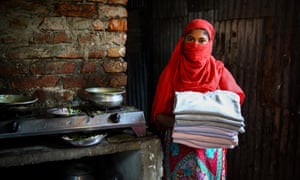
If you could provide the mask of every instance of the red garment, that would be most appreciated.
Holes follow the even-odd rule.
[[[241,88],[237,84],[231,73],[226,69],[221,61],[217,60],[211,55],[214,37],[214,29],[212,25],[205,20],[199,19],[195,19],[187,25],[172,54],[168,63],[161,74],[157,86],[152,107],[151,122],[154,122],[157,114],[160,113],[172,114],[174,92],[177,91],[192,90],[202,92],[212,91],[218,89],[231,91],[237,93],[240,97],[241,104],[243,103],[245,95]],[[189,31],[197,28],[205,29],[208,32],[210,39],[208,43],[194,49],[189,47],[185,48],[195,57],[203,57],[196,60],[191,60],[187,59],[182,51],[187,44],[183,44],[184,37]]]
[[[217,60],[211,55],[212,51],[214,36],[214,27],[208,22],[201,19],[195,19],[187,25],[172,54],[168,63],[161,74],[156,88],[156,92],[152,106],[151,121],[153,123],[155,122],[157,113],[162,113],[172,115],[175,91],[185,91],[189,90],[201,92],[213,91],[218,89],[231,91],[237,93],[240,97],[240,103],[242,104],[245,96],[243,91],[236,82],[230,72],[226,69],[221,61]],[[216,149],[212,148],[208,149],[196,149],[172,142],[171,133],[172,132],[169,128],[166,132],[163,146],[164,150],[164,179],[203,179],[207,178],[220,179],[224,179],[226,174],[226,149]],[[183,43],[185,35],[191,30],[196,28],[205,29],[208,33],[210,38],[208,43],[204,45],[197,45],[193,43]]]

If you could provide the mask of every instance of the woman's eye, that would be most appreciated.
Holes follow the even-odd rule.
[[[194,42],[195,40],[193,37],[189,36],[187,36],[186,39],[187,42]]]
[[[185,41],[186,42],[195,42],[195,38],[191,36],[187,35],[189,36],[186,36]]]
[[[191,43],[206,44],[208,41],[209,40],[203,37],[196,38],[190,35],[187,35],[185,39],[185,42]]]
[[[208,41],[205,39],[200,39],[197,41],[201,44],[204,44]]]

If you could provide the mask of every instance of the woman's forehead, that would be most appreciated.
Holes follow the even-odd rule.
[[[197,37],[201,37],[205,36],[208,37],[208,34],[205,30],[201,29],[194,29],[190,31],[186,34],[188,35]]]

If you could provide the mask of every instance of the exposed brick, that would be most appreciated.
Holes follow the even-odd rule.
[[[125,57],[126,53],[126,48],[124,47],[114,47],[109,49],[108,50],[108,55],[106,56],[111,57]]]
[[[25,30],[23,29],[27,28],[27,24],[23,21],[20,19],[12,19],[8,21],[9,27],[10,28],[17,30]]]
[[[121,59],[125,56],[125,50],[128,12],[125,6],[128,0],[95,0],[39,1],[30,1],[14,0],[0,2],[0,11],[8,16],[3,16],[0,20],[2,25],[0,39],[1,46],[0,51],[0,88],[3,92],[15,92],[21,90],[24,92],[35,93],[42,101],[43,105],[48,106],[64,103],[74,95],[78,89],[89,86],[100,86],[104,87],[113,86],[117,87],[124,86],[127,80],[126,72],[128,64]]]
[[[33,94],[33,96],[38,98],[40,100],[38,101],[43,101],[47,100],[47,92],[44,91],[46,90],[41,89],[37,89]]]
[[[86,87],[97,87],[95,86],[103,87],[107,86],[108,82],[107,78],[105,75],[97,73],[92,73],[94,74],[87,74],[79,76],[73,77],[66,77],[64,80],[64,88],[69,88],[67,89],[76,88],[82,89]]]
[[[7,53],[6,57],[12,59],[36,59],[51,58],[55,57],[57,58],[74,59],[81,58],[83,57],[83,53],[80,47],[71,45],[59,44],[56,46],[36,46],[22,47],[9,49]]]
[[[31,73],[36,75],[43,74],[41,75],[50,74],[70,74],[74,72],[75,68],[75,63],[73,62],[38,62],[33,64],[32,64],[30,68]]]
[[[29,13],[43,15],[43,16],[48,14],[49,11],[48,11],[47,7],[46,7],[40,3],[33,2],[20,0],[12,0],[10,1],[1,1],[0,6],[0,11],[2,12],[5,10],[10,9],[15,10],[19,10],[20,12],[20,7],[22,7],[23,12],[26,11]]]
[[[103,76],[98,76],[100,75],[96,76],[94,82],[94,86],[102,87],[106,87],[107,85],[107,81],[105,77]]]
[[[99,33],[99,37],[102,41],[107,42],[111,42],[112,44],[125,46],[127,38],[127,34],[124,32],[118,32],[102,33],[103,32]]]
[[[107,86],[107,76],[105,74],[99,73],[95,73],[93,74],[89,74],[86,78],[87,83],[87,87],[91,87],[96,86],[103,87]]]
[[[124,73],[115,73],[109,76],[109,82],[108,80],[109,84],[107,84],[111,87],[119,87],[126,86],[127,84],[127,75]]]
[[[62,106],[66,105],[67,106],[68,101],[72,100],[74,96],[75,93],[70,90],[66,90],[55,88],[40,88],[42,89],[37,89],[33,94],[35,98],[36,96],[39,100],[37,103],[41,104],[41,106],[45,106],[46,105],[49,107],[58,106]]]
[[[108,3],[111,4],[116,4],[127,5],[128,1],[129,0],[108,0]]]
[[[64,16],[77,17],[92,17],[96,15],[97,15],[97,10],[95,4],[77,4],[66,2],[62,3],[59,3],[57,6],[57,11],[60,15]]]
[[[74,30],[81,30],[82,32],[86,32],[88,30],[92,30],[92,27],[93,19],[89,18],[75,17],[72,18],[68,18],[68,23],[70,30],[71,28],[74,33]]]
[[[18,42],[17,38],[9,35],[1,36],[0,34],[0,43],[7,44],[14,43]]]
[[[87,83],[87,82],[83,76],[68,76],[64,78],[63,79],[63,87],[66,88],[79,88],[86,87]]]
[[[104,3],[108,0],[87,0],[90,2],[95,2]]]
[[[105,72],[126,72],[127,68],[127,62],[123,61],[119,61],[109,60],[111,61],[107,61],[103,63],[103,67]]]
[[[89,33],[91,34],[84,35],[83,37],[83,35],[79,37],[78,36],[78,40],[80,44],[83,43],[87,43],[91,41],[95,38],[95,34]]]
[[[95,66],[95,62],[84,62],[81,69],[81,73],[89,73],[97,71],[96,70]]]
[[[127,31],[127,20],[123,19],[113,19],[109,21],[108,28],[109,31],[120,31],[122,32]]]
[[[114,35],[112,40],[111,38],[111,40],[112,42],[119,45],[125,45],[127,40],[127,34],[123,32],[119,33],[117,34],[119,35]]]
[[[111,6],[105,5],[107,6],[100,6],[99,9],[101,13],[99,14],[105,18],[124,18],[128,17],[128,13],[126,8],[121,6]]]
[[[32,40],[30,40],[31,43],[38,44],[46,43],[50,41],[52,41],[52,40],[51,36],[49,32],[44,32],[46,33],[35,33],[33,36]]]
[[[12,87],[15,88],[28,89],[33,88],[48,87],[52,87],[56,86],[57,82],[58,82],[59,78],[58,76],[54,76],[50,75],[51,76],[46,76],[32,77],[34,76],[26,77],[19,77],[13,80],[12,81]]]
[[[104,30],[105,28],[103,22],[100,20],[95,20],[92,24],[94,30]]]
[[[107,51],[103,50],[95,49],[91,49],[90,48],[88,57],[91,58],[101,58],[106,56],[107,55]]]
[[[0,67],[0,75],[10,75],[24,73],[22,72],[18,69],[12,66],[3,66],[5,67],[1,66]]]
[[[9,50],[7,53],[7,58],[14,59],[23,59],[40,58],[47,58],[51,57],[51,51],[40,46],[37,47],[31,46],[27,47],[21,47],[10,49]]]
[[[53,43],[62,43],[71,42],[71,40],[72,40],[70,36],[64,32],[54,32],[53,35]]]
[[[45,18],[44,18],[40,26],[39,25],[39,29],[44,30],[56,30],[61,31],[66,29],[66,19],[62,17],[47,17]]]
[[[38,62],[36,63],[35,63],[30,66],[30,71],[33,75],[46,74],[45,69],[45,63],[43,62]]]
[[[48,43],[56,43],[73,42],[70,40],[72,40],[70,36],[64,32],[45,32],[41,33],[37,33],[33,35],[33,39],[29,42],[37,44]]]
[[[75,63],[71,62],[65,62],[67,63],[63,63],[63,65],[61,69],[58,73],[65,74],[67,74],[74,73],[75,69]]]
[[[83,56],[82,52],[77,47],[69,46],[64,46],[58,51],[56,51],[55,57],[60,58],[73,59],[82,58]]]
[[[10,63],[0,62],[0,75],[6,75],[4,76],[14,75],[23,74],[27,72],[28,72],[28,66],[25,64],[14,62]]]

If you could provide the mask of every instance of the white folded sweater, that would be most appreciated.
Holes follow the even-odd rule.
[[[238,95],[232,92],[220,90],[205,93],[189,91],[175,93],[174,107],[173,112],[175,115],[175,123],[172,135],[173,141],[185,145],[196,148],[212,148],[210,147],[218,148],[222,147],[227,148],[233,148],[238,145],[238,133],[244,133],[244,118],[241,113],[240,101]]]
[[[239,121],[243,121],[244,119],[241,113],[240,100],[238,95],[232,92],[228,91],[220,90],[205,93],[189,91],[179,92],[175,92],[174,110],[173,111],[174,114],[197,114],[210,115],[214,115],[227,118],[232,119]]]

